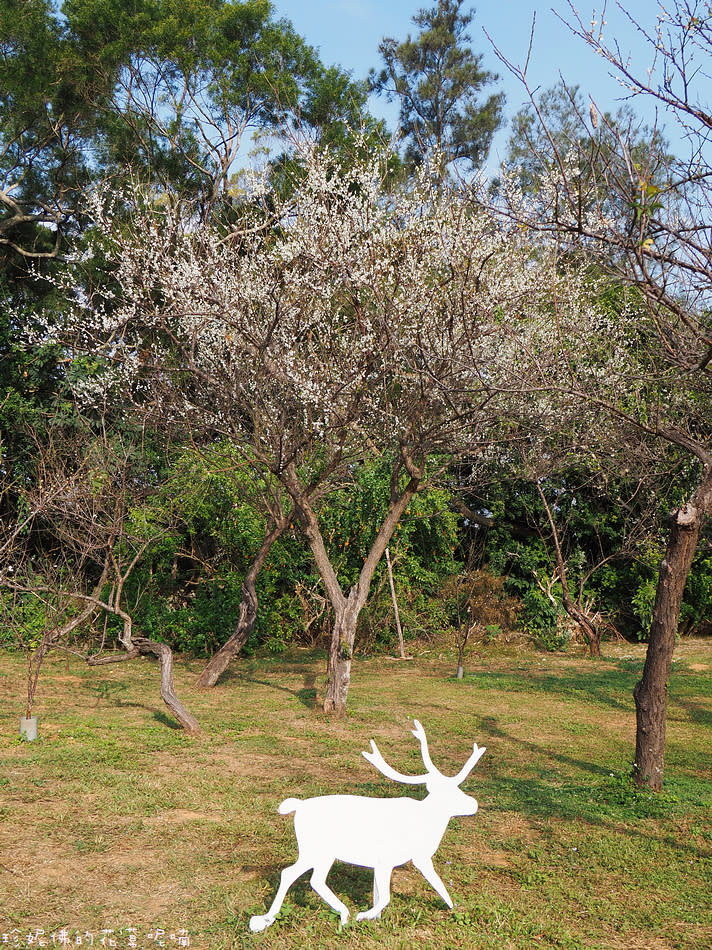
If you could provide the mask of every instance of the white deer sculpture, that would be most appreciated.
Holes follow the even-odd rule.
[[[425,732],[419,721],[415,720],[413,734],[419,741],[426,774],[415,776],[401,774],[388,765],[371,739],[371,752],[362,752],[366,759],[387,777],[404,784],[425,784],[428,794],[422,801],[404,797],[385,799],[351,795],[330,795],[301,800],[288,797],[279,807],[279,814],[295,813],[294,823],[299,852],[297,861],[283,870],[278,891],[267,914],[251,916],[250,929],[255,932],[263,930],[274,922],[289,888],[304,872],[312,870],[310,885],[340,916],[342,925],[349,919],[349,910],[325,882],[335,860],[374,869],[373,907],[357,915],[357,920],[377,918],[389,902],[392,870],[410,860],[451,909],[454,905],[431,861],[453,816],[474,815],[478,809],[478,802],[458,788],[486,750],[475,743],[472,753],[459,773],[452,777],[445,776],[434,767],[429,754]]]

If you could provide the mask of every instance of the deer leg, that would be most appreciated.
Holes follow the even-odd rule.
[[[372,908],[357,915],[357,920],[380,918],[382,911],[390,901],[390,882],[393,868],[380,866],[374,868],[374,895]]]
[[[347,907],[329,887],[326,882],[326,878],[331,868],[331,862],[328,866],[324,867],[315,868],[310,881],[312,887],[319,896],[330,906],[340,914],[340,920],[342,925],[347,923],[349,916],[349,911]]]
[[[443,882],[437,873],[429,856],[424,858],[413,859],[413,864],[420,872],[442,898],[449,908],[453,909],[453,903],[447,891]]]
[[[255,915],[250,918],[250,931],[259,932],[264,930],[273,923],[281,907],[289,887],[305,872],[314,866],[306,861],[299,859],[294,864],[285,868],[281,873],[280,884],[276,895],[266,915]]]

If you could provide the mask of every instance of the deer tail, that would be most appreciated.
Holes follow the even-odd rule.
[[[293,798],[288,798],[279,805],[278,810],[279,814],[286,815],[294,812],[300,803],[299,799]]]

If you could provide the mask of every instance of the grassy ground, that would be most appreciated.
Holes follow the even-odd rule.
[[[316,712],[314,700],[325,667],[321,655],[301,650],[281,657],[240,660],[212,692],[196,692],[192,687],[202,665],[197,661],[178,662],[175,676],[179,695],[200,720],[205,734],[195,741],[176,728],[158,696],[157,665],[149,659],[92,670],[74,659],[52,654],[45,663],[35,710],[40,717],[40,738],[32,743],[18,741],[18,719],[23,713],[23,657],[0,655],[0,945],[85,945],[210,948],[494,948],[599,948],[709,950],[712,940],[712,641],[681,642],[670,687],[665,793],[659,796],[633,791],[628,781],[634,738],[632,688],[641,671],[643,648],[608,644],[604,660],[491,646],[471,657],[464,681],[453,679],[454,657],[432,650],[405,664],[384,658],[355,661],[348,719],[330,722]],[[248,932],[249,915],[267,910],[282,867],[296,858],[292,819],[275,813],[282,798],[338,792],[384,795],[419,794],[386,780],[359,755],[373,736],[387,760],[402,771],[421,772],[418,745],[408,732],[414,716],[424,722],[435,764],[451,774],[460,769],[476,739],[488,751],[463,787],[481,802],[478,816],[453,820],[434,861],[457,905],[452,913],[411,865],[394,871],[392,901],[380,921],[339,928],[338,919],[302,880],[293,887],[278,923],[261,935]],[[363,870],[336,865],[328,881],[354,911],[370,906],[371,874]]]

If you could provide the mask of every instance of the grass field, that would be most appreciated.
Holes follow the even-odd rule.
[[[176,663],[178,694],[200,721],[205,734],[193,740],[178,729],[159,698],[157,665],[149,659],[95,669],[56,653],[46,660],[35,705],[41,737],[33,743],[18,740],[18,719],[23,714],[24,658],[0,654],[0,947],[54,945],[221,948],[522,948],[599,948],[707,950],[712,946],[712,640],[680,642],[670,686],[665,792],[659,796],[633,790],[628,780],[634,740],[633,686],[641,671],[643,647],[604,643],[605,659],[490,645],[471,657],[464,681],[453,679],[454,656],[431,649],[404,663],[381,657],[355,661],[347,719],[328,721],[314,708],[325,660],[314,651],[239,660],[212,692],[192,689],[202,664],[192,659]],[[476,741],[488,750],[463,787],[481,802],[477,816],[453,819],[434,862],[457,906],[452,912],[411,865],[394,871],[392,900],[380,921],[339,927],[338,918],[312,891],[305,876],[292,888],[279,921],[263,934],[249,933],[249,915],[267,911],[281,870],[296,857],[292,818],[275,812],[283,797],[342,792],[380,796],[420,793],[388,781],[359,755],[373,737],[390,764],[404,772],[423,772],[418,745],[409,732],[414,716],[426,726],[433,762],[445,772],[458,772]],[[354,912],[370,906],[371,872],[337,864],[328,882]]]

